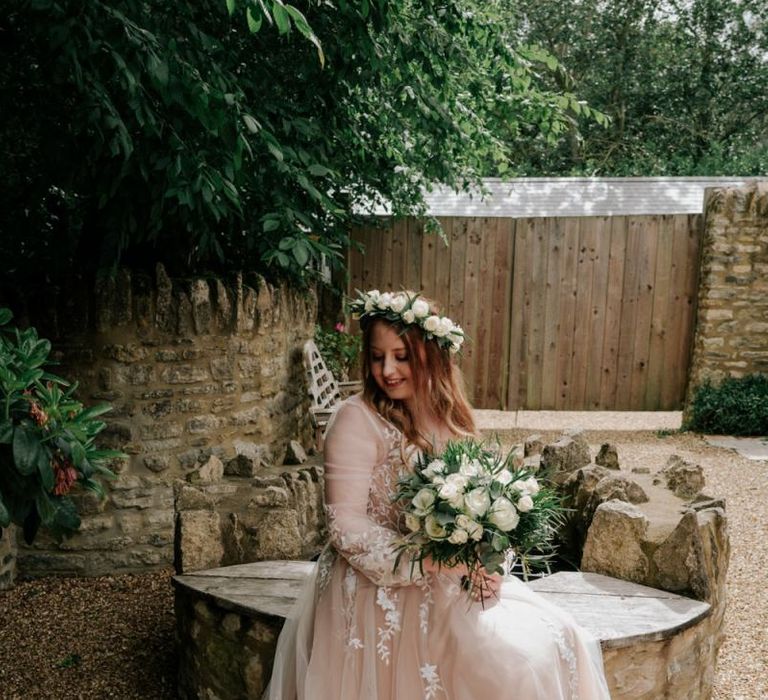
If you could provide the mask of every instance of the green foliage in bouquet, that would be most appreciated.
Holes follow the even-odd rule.
[[[683,429],[712,434],[725,434],[745,436],[768,436],[768,375],[753,374],[739,378],[729,377],[717,385],[707,381],[696,389],[691,406],[690,415]]]
[[[114,478],[114,474],[104,465],[107,460],[122,456],[121,452],[97,449],[93,441],[106,425],[97,418],[111,409],[108,404],[86,408],[73,397],[77,386],[44,370],[52,346],[49,341],[39,338],[34,327],[23,330],[7,326],[13,316],[8,309],[0,308],[0,529],[12,523],[21,526],[27,543],[32,543],[41,525],[59,539],[79,529],[80,521],[75,504],[68,495],[73,488],[79,487],[103,496],[103,489],[96,477]]]
[[[563,521],[565,512],[555,491],[539,483],[533,471],[525,466],[521,452],[513,450],[504,455],[499,446],[468,439],[448,443],[441,454],[420,456],[412,473],[400,479],[395,501],[404,502],[406,534],[398,549],[396,568],[403,554],[410,553],[414,565],[421,568],[426,557],[448,567],[463,565],[472,573],[481,567],[491,573],[503,573],[505,564],[513,555],[519,559],[525,573],[555,554],[554,538]]]
[[[357,366],[361,350],[361,338],[359,334],[349,334],[343,324],[337,323],[333,329],[325,329],[316,324],[314,338],[320,352],[328,368],[338,381],[347,381]]]

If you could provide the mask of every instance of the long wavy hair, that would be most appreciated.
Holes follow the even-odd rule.
[[[402,400],[392,400],[377,384],[371,370],[371,342],[373,330],[377,323],[391,326],[400,336],[407,350],[409,363],[414,385],[415,399],[413,403],[417,412],[423,410],[443,420],[450,431],[457,437],[477,436],[472,410],[465,393],[463,375],[447,349],[440,348],[436,342],[425,339],[420,328],[391,322],[381,318],[364,318],[360,320],[363,337],[361,365],[363,381],[363,398],[365,402],[401,431],[408,442],[427,452],[432,452],[433,446],[430,437],[419,430],[417,418]]]

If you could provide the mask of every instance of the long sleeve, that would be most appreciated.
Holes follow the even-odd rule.
[[[380,465],[386,452],[384,438],[374,416],[358,401],[346,401],[332,418],[325,441],[325,469],[327,514],[331,542],[338,552],[356,569],[378,586],[400,586],[412,584],[421,578],[417,567],[411,576],[411,558],[406,555],[402,557],[397,570],[393,570],[396,555],[395,548],[401,536],[397,531],[375,521],[368,513],[369,494],[375,468]]]

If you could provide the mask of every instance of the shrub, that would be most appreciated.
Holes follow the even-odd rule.
[[[315,341],[327,367],[338,381],[348,381],[357,366],[361,349],[361,339],[359,334],[349,334],[342,323],[337,323],[333,329],[324,329],[318,324],[315,329]]]
[[[690,409],[690,416],[686,422],[684,429],[705,433],[750,436],[759,436],[768,435],[768,375],[754,374],[739,378],[727,378],[717,385],[707,381],[696,389]]]
[[[73,397],[77,386],[44,370],[51,348],[50,341],[39,338],[34,328],[21,330],[7,326],[13,315],[8,309],[0,308],[0,529],[12,523],[21,526],[27,543],[33,542],[41,524],[58,539],[74,533],[79,527],[80,519],[70,493],[82,489],[89,490],[103,497],[103,489],[96,477],[114,478],[114,474],[103,464],[108,460],[122,456],[121,452],[96,449],[95,438],[106,424],[97,418],[112,408],[107,404],[86,408]]]

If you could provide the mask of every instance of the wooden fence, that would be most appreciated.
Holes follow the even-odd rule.
[[[461,361],[473,404],[480,408],[599,410],[675,410],[683,405],[693,331],[701,233],[701,215],[665,215],[556,218],[440,218],[449,246],[434,234],[425,233],[420,223],[412,219],[386,220],[383,227],[370,226],[353,231],[353,239],[365,245],[365,255],[351,249],[349,257],[350,289],[418,289],[442,303],[447,314],[462,324],[470,338]]]

